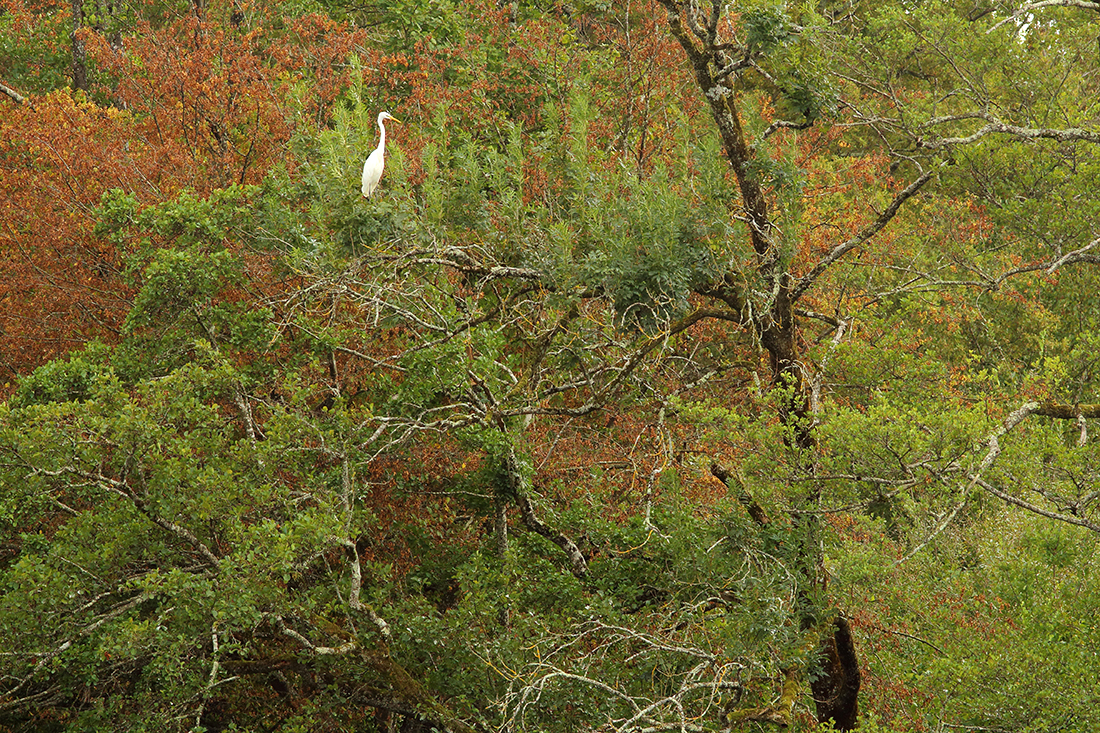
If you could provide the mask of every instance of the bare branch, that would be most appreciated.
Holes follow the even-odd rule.
[[[1048,274],[1052,274],[1058,269],[1064,265],[1080,262],[1095,262],[1099,260],[1096,256],[1090,257],[1085,254],[1087,253],[1100,245],[1100,238],[1097,238],[1085,246],[1067,253],[1056,260],[1045,269]]]
[[[1024,403],[1021,407],[1011,413],[1004,421],[986,440],[985,444],[988,448],[986,455],[975,470],[970,476],[972,487],[980,478],[981,474],[991,466],[1003,450],[998,440],[1021,423],[1039,407],[1039,402],[1028,401]]]
[[[810,401],[810,413],[816,416],[821,413],[821,403],[820,398],[828,363],[830,357],[842,340],[849,325],[849,321],[838,320],[829,350],[823,356],[819,367],[811,380]]]
[[[754,66],[752,59],[747,49],[738,49],[743,51],[742,57],[735,61],[729,63],[717,72],[714,76],[715,81],[721,81],[737,71]]]
[[[206,565],[216,572],[220,570],[220,560],[212,551],[187,528],[176,524],[150,511],[145,502],[133,493],[125,483],[100,474],[96,474],[70,467],[58,472],[50,472],[38,471],[42,473],[57,473],[66,472],[92,481],[104,488],[128,500],[145,516],[155,524],[183,540],[194,548],[202,557]]]
[[[899,211],[903,204],[916,194],[933,177],[934,173],[931,169],[925,172],[895,196],[893,200],[876,219],[849,240],[836,246],[805,275],[798,279],[791,292],[790,301],[796,302],[814,282],[832,265],[853,249],[867,242],[887,225]]]
[[[988,492],[1009,503],[1013,504],[1033,513],[1052,519],[1085,528],[1100,534],[1100,525],[1083,518],[1077,516],[1046,510],[1000,489],[981,478],[975,478],[976,483]]]
[[[971,144],[989,135],[996,134],[1008,135],[1022,140],[1049,139],[1061,142],[1081,141],[1095,143],[1100,143],[1100,132],[1094,132],[1079,128],[1029,128],[1003,123],[987,114],[975,114],[957,118],[939,118],[931,122],[927,126],[944,122],[965,119],[984,119],[989,123],[966,137],[952,137],[929,141],[925,140],[918,140],[918,147],[934,150],[959,145]]]
[[[211,667],[206,686],[199,695],[199,706],[195,716],[195,729],[200,728],[204,712],[212,690],[217,686],[238,679],[237,675],[217,681],[221,669],[220,656],[220,643],[216,620],[211,627],[211,643],[212,647],[211,662]]]
[[[26,98],[10,87],[0,82],[0,92],[7,96],[19,104],[25,103]]]
[[[543,523],[537,516],[529,499],[525,493],[517,493],[516,500],[525,524],[530,530],[547,538],[560,547],[566,554],[570,561],[571,571],[576,577],[581,578],[586,577],[588,568],[586,559],[577,546],[569,537]],[[509,474],[513,470],[509,468]]]
[[[346,654],[359,648],[356,640],[352,639],[337,647],[320,646],[313,644],[310,640],[300,633],[287,625],[281,616],[273,616],[276,626],[282,634],[298,642],[312,653],[323,656],[338,655]]]
[[[1038,2],[1026,3],[1009,16],[1003,19],[987,29],[986,34],[991,33],[1004,24],[1017,19],[1021,16],[1047,7],[1065,7],[1078,8],[1100,12],[1100,5],[1090,0],[1039,0]]]
[[[998,498],[1042,516],[1086,528],[1094,532],[1100,533],[1100,525],[1077,516],[1046,510],[1011,494],[999,488],[982,478],[981,474],[992,465],[1002,450],[998,440],[1031,415],[1036,414],[1069,418],[1068,411],[1061,409],[1071,407],[1029,401],[1010,414],[985,442],[988,447],[987,453],[975,471],[971,473],[969,486],[977,485]],[[1090,405],[1090,412],[1100,417],[1100,405]],[[1078,410],[1072,417],[1083,414]]]
[[[738,702],[743,688],[740,677],[745,668],[741,663],[723,660],[708,651],[630,628],[596,621],[581,623],[562,639],[562,643],[510,678],[511,686],[503,701],[508,723],[505,730],[521,730],[528,709],[537,708],[544,694],[551,688],[566,685],[579,685],[591,688],[607,700],[618,704],[608,711],[602,730],[611,733],[633,733],[665,731],[697,731],[720,730],[705,722],[722,720],[722,708]],[[625,664],[642,663],[657,656],[673,655],[683,661],[682,671],[663,681],[659,692],[655,689],[649,694],[620,687],[615,675],[605,676],[591,666],[591,662],[605,657],[613,647],[623,647],[617,658],[625,657]],[[552,661],[584,646],[584,661],[577,669]]]
[[[810,121],[799,123],[783,120],[776,120],[761,134],[761,140],[766,139],[780,129],[806,130],[814,124]]]
[[[885,628],[880,626],[867,624],[865,627],[874,629],[881,632],[895,635],[911,639],[927,646],[934,650],[941,656],[947,656],[946,652],[938,646],[922,638],[907,633]]]

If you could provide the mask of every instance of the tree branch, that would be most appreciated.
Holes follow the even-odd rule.
[[[1047,7],[1066,7],[1079,8],[1089,10],[1096,12],[1100,12],[1100,4],[1087,0],[1042,0],[1025,4],[1008,17],[1003,19],[992,26],[985,33],[990,34],[1002,25],[1018,18],[1022,15]]]
[[[176,524],[150,511],[143,500],[132,493],[126,484],[102,475],[88,472],[69,467],[63,470],[96,483],[110,491],[128,500],[147,518],[155,524],[188,543],[201,555],[205,564],[216,572],[220,571],[220,560],[201,540],[185,527]],[[61,473],[60,472],[38,471],[44,474]]]
[[[778,271],[778,249],[772,241],[773,226],[764,192],[758,177],[750,168],[754,155],[746,140],[732,90],[715,77],[710,68],[712,62],[717,69],[725,67],[714,48],[700,50],[684,28],[685,15],[688,23],[692,23],[694,3],[685,3],[672,0],[660,0],[668,11],[670,30],[685,52],[693,69],[697,84],[707,100],[720,135],[725,152],[737,179],[747,217],[753,248],[757,255],[761,274],[772,284],[777,284],[782,275]]]
[[[1038,415],[1059,419],[1100,418],[1100,404],[1071,404],[1048,402],[1038,403],[1033,412]]]
[[[296,641],[314,654],[321,656],[330,656],[347,654],[358,649],[359,645],[355,639],[346,642],[337,647],[321,646],[316,645],[299,632],[287,625],[281,616],[273,616],[273,620],[280,633]]]
[[[835,247],[805,275],[798,279],[791,291],[790,297],[791,303],[796,302],[815,281],[832,265],[853,249],[865,243],[885,227],[896,215],[904,203],[916,194],[935,174],[931,169],[925,172],[895,196],[893,200],[877,218],[849,240]]]
[[[1089,529],[1100,534],[1100,525],[1076,516],[1045,510],[998,488],[981,477],[982,472],[989,468],[1000,454],[1002,449],[998,440],[1031,415],[1036,414],[1063,419],[1076,419],[1078,415],[1100,417],[1100,405],[1073,406],[1029,401],[1010,414],[985,442],[988,447],[986,455],[975,471],[970,476],[970,486],[978,485],[991,494],[1005,501],[1042,516]],[[1088,415],[1083,414],[1087,408]]]
[[[1087,253],[1100,245],[1100,238],[1097,238],[1085,246],[1067,253],[1056,260],[1045,269],[1048,274],[1052,274],[1063,265],[1072,264],[1083,261],[1092,262],[1098,261],[1095,256],[1088,256]]]
[[[805,130],[812,126],[813,122],[809,121],[798,123],[785,120],[776,120],[762,133],[761,140],[766,139],[780,129]]]
[[[1036,410],[1039,406],[1038,402],[1029,401],[1024,403],[1021,407],[1011,413],[997,429],[986,439],[985,444],[988,448],[986,455],[977,468],[970,476],[971,480],[970,487],[978,482],[982,473],[989,468],[1000,454],[1002,450],[998,440],[1018,425]]]
[[[518,493],[516,498],[523,520],[528,529],[545,537],[560,547],[566,554],[570,561],[571,571],[577,578],[584,578],[587,574],[588,568],[586,559],[577,546],[569,537],[543,523],[537,516],[529,499],[525,493]]]
[[[928,141],[918,139],[917,143],[918,147],[934,150],[953,146],[973,143],[991,134],[1002,134],[1025,140],[1050,139],[1060,142],[1082,141],[1100,144],[1100,133],[1077,128],[1028,128],[1004,123],[986,114],[976,114],[965,117],[987,120],[987,124],[967,137],[954,137]],[[963,118],[940,118],[931,122],[927,126],[931,125]]]
[[[1071,515],[1045,510],[998,488],[981,478],[975,477],[974,482],[993,495],[1009,503],[1013,504],[1033,513],[1052,519],[1085,528],[1100,534],[1100,525],[1083,518]]]
[[[0,82],[0,92],[7,96],[19,104],[25,103],[26,98],[10,87]]]
[[[720,481],[730,490],[736,488],[730,485],[730,478],[736,478],[738,486],[737,491],[737,499],[744,507],[756,524],[761,527],[767,526],[770,521],[765,511],[748,491],[747,485],[740,473],[735,474],[716,461],[712,461],[710,468],[711,474]]]

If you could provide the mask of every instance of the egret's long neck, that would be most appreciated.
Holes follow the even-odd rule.
[[[380,130],[380,139],[378,147],[379,149],[383,149],[385,144],[386,132],[382,119],[378,119],[378,126]]]

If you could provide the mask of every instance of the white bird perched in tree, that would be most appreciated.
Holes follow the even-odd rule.
[[[367,158],[363,167],[362,180],[362,195],[369,198],[376,188],[382,175],[384,166],[384,152],[386,133],[384,125],[384,120],[400,121],[393,117],[387,112],[383,111],[378,114],[377,123],[380,130],[380,140],[378,146]]]

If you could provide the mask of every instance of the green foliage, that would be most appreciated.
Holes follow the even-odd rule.
[[[231,299],[230,289],[240,276],[239,261],[226,251],[210,253],[193,250],[163,250],[156,253],[143,273],[144,284],[124,325],[124,332],[130,336],[121,349],[120,364],[125,364],[125,372],[133,377],[169,372],[197,358],[219,358],[219,352],[252,352],[263,347],[271,338],[268,313],[248,303]]]
[[[462,3],[404,0],[364,6],[290,1],[289,15],[320,8],[368,26],[363,56],[317,130],[302,128],[263,183],[149,202],[154,194],[113,188],[100,198],[93,235],[128,271],[127,314],[112,344],[90,344],[23,377],[0,412],[0,728],[78,730],[467,728],[554,731],[725,728],[736,715],[764,717],[798,680],[791,730],[815,730],[808,684],[828,677],[818,642],[838,610],[850,621],[864,673],[863,730],[1095,730],[1096,622],[1095,509],[1100,450],[1092,425],[1037,415],[1005,428],[1005,417],[1023,401],[1095,404],[1098,315],[1092,249],[1054,268],[1054,257],[1096,243],[1095,144],[1031,136],[958,142],[995,114],[1020,125],[1088,127],[1096,115],[1093,28],[1075,16],[992,28],[999,11],[975,17],[966,3],[798,7],[754,1],[727,18],[726,61],[746,63],[729,77],[749,157],[735,169],[697,101],[669,92],[685,79],[662,20],[640,6],[580,2],[565,10],[518,2],[507,18]],[[36,51],[0,16],[0,70],[33,88],[58,84],[65,27],[44,25],[54,42]],[[357,185],[363,159],[376,143],[379,99],[399,100],[411,116],[390,130],[381,194],[364,201]],[[920,169],[939,173],[882,233],[859,239]],[[769,251],[752,249],[739,179],[762,187]],[[994,498],[1007,493],[1081,527],[1050,524]],[[626,154],[638,138],[672,130],[649,156]],[[778,304],[801,283],[809,286],[791,310]],[[286,115],[304,116],[286,79]],[[681,332],[682,317],[704,310],[710,317]]]
[[[751,49],[762,52],[766,52],[778,46],[785,44],[792,36],[790,22],[784,9],[776,6],[751,7],[744,15],[742,21],[744,25],[746,42]]]
[[[309,616],[340,597],[317,589],[290,590],[313,570],[311,557],[344,525],[333,516],[341,481],[330,480],[331,468],[301,452],[301,419],[271,414],[261,444],[247,436],[251,413],[227,420],[245,379],[223,354],[176,318],[175,310],[198,305],[192,326],[225,335],[225,349],[258,349],[258,335],[241,340],[249,320],[265,322],[263,310],[219,308],[214,299],[229,277],[240,277],[228,254],[160,250],[145,269],[125,341],[115,351],[99,346],[35,372],[4,412],[0,432],[0,481],[5,487],[1,512],[6,537],[23,532],[3,569],[0,626],[15,650],[46,650],[47,684],[60,695],[90,694],[98,706],[62,715],[58,722],[77,729],[102,720],[132,728],[172,725],[205,689],[210,675],[211,634],[221,639],[220,654],[247,654],[262,642],[249,631],[270,622],[272,612]],[[40,674],[33,655],[7,669],[20,676]],[[189,343],[193,353],[164,360],[168,343]],[[309,507],[295,507],[293,494],[308,484],[313,500]],[[116,360],[128,380],[126,387],[111,375]]]
[[[386,35],[389,40],[391,52],[410,51],[418,42],[425,42],[431,46],[461,45],[465,36],[466,22],[460,11],[463,4],[447,0],[384,0],[377,5],[385,21],[395,32]]]
[[[15,13],[5,13],[0,16],[0,75],[6,84],[24,96],[33,93],[46,93],[65,86],[72,61],[70,51],[63,40],[68,38],[71,22],[63,14],[53,14],[37,20],[28,28]]]
[[[110,350],[103,344],[93,343],[65,359],[47,363],[38,368],[30,375],[20,381],[16,394],[9,401],[9,405],[17,408],[54,402],[82,401],[92,398],[101,382],[113,376],[109,363]]]
[[[1093,589],[1097,558],[1095,539],[1073,528],[1035,524],[1023,516],[992,515],[978,519],[963,531],[951,532],[939,551],[916,557],[900,567],[878,561],[876,569],[849,560],[834,566],[834,579],[865,606],[869,636],[881,639],[869,661],[874,676],[907,688],[906,697],[927,702],[920,706],[895,706],[892,713],[895,726],[906,720],[921,727],[946,719],[958,720],[961,725],[1037,731],[1089,731],[1097,724],[1093,693],[1088,682],[1094,662],[1090,635],[1096,632],[1089,612],[1081,605]],[[901,729],[882,722],[882,730]]]
[[[688,293],[713,277],[716,265],[711,244],[714,231],[698,219],[691,204],[658,182],[664,177],[659,170],[654,178],[639,182],[629,182],[620,199],[603,208],[600,219],[591,223],[590,235],[599,247],[588,254],[585,264],[587,279],[600,282],[613,301],[622,322],[648,329],[658,330],[671,320],[685,314],[688,308]]]
[[[424,210],[429,224],[459,231],[487,232],[490,224],[490,213],[488,197],[490,184],[489,170],[502,170],[509,164],[492,147],[482,148],[466,130],[453,133],[445,130],[442,110],[436,125],[439,143],[430,144],[424,152],[424,165],[427,178],[421,188]],[[515,189],[496,191],[500,196],[516,195]]]

